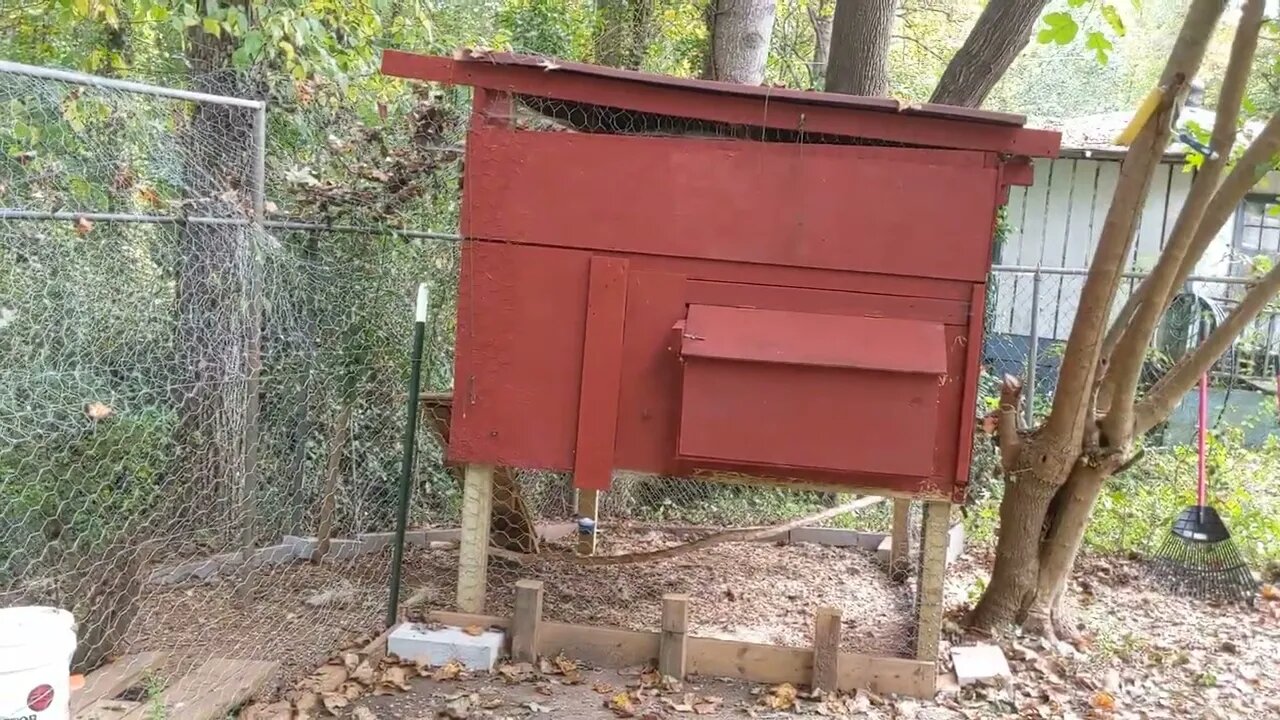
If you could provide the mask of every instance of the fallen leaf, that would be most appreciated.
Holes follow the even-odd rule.
[[[653,687],[658,685],[661,681],[662,677],[657,670],[651,668],[647,668],[639,675],[639,683],[641,687]]]
[[[76,233],[81,236],[84,236],[90,233],[94,227],[94,223],[86,217],[80,217],[75,221],[74,228]]]
[[[536,692],[545,696],[552,696],[554,691],[552,687],[549,683],[540,683],[535,686]]]
[[[436,670],[431,676],[432,680],[439,682],[459,679],[464,671],[462,665],[455,660],[451,660]]]
[[[549,713],[551,709],[550,707],[542,705],[534,701],[528,701],[530,702],[523,703],[521,707],[527,708],[531,713]]]
[[[440,713],[440,717],[450,720],[466,720],[469,718],[474,696],[469,695],[465,695],[449,702]]]
[[[357,667],[351,672],[351,679],[357,682],[367,685],[372,685],[375,680],[375,671],[368,661],[361,661]]]
[[[114,414],[114,409],[104,403],[98,402],[92,402],[85,406],[85,413],[89,419],[96,422],[104,420],[110,417]]]
[[[1264,584],[1261,588],[1261,595],[1264,600],[1275,601],[1280,601],[1280,588],[1272,584]]]
[[[286,701],[280,701],[266,705],[252,705],[242,711],[240,716],[242,720],[293,720],[293,705]]]
[[[340,687],[339,692],[349,700],[354,700],[363,696],[366,692],[366,688],[355,682],[346,682]]]
[[[762,696],[761,701],[767,707],[774,710],[786,710],[792,708],[795,704],[798,693],[795,687],[789,683],[783,683],[769,689],[769,692]]]
[[[359,665],[361,660],[360,655],[354,652],[344,652],[341,657],[342,662],[348,671],[354,671]]]
[[[615,688],[607,683],[601,682],[597,682],[592,685],[592,690],[603,695],[611,695],[617,692]]]
[[[325,693],[321,696],[321,700],[326,710],[333,714],[338,714],[338,711],[348,706],[351,702],[344,694],[335,692]]]
[[[319,709],[321,705],[320,697],[318,693],[307,691],[300,694],[294,703],[294,709],[301,714],[309,714]]]
[[[1105,691],[1096,691],[1090,699],[1090,706],[1096,709],[1110,711],[1115,709],[1116,701],[1113,695]]]
[[[408,682],[410,675],[410,669],[400,666],[391,666],[384,670],[379,684],[382,686],[390,686],[405,691],[409,691],[412,689]]]
[[[497,667],[497,672],[509,682],[522,682],[531,678],[534,674],[533,664],[526,662],[519,663],[503,663]]]
[[[472,636],[479,636],[484,634],[485,630],[481,625],[471,625],[463,628],[463,632]]]
[[[722,698],[709,696],[704,698],[693,704],[693,710],[696,715],[708,715],[713,714],[719,711],[721,703],[723,702]]]
[[[625,692],[619,692],[611,697],[605,702],[605,706],[613,712],[617,717],[632,717],[635,713],[635,706],[629,693]]]

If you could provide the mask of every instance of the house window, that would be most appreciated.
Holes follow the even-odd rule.
[[[1245,258],[1263,254],[1273,256],[1280,255],[1280,198],[1272,196],[1251,196],[1244,201],[1237,229],[1235,253]]]

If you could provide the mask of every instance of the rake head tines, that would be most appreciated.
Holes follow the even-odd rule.
[[[1209,506],[1193,506],[1182,510],[1170,531],[1153,556],[1153,572],[1158,582],[1171,594],[1229,603],[1253,603],[1258,593],[1258,585],[1217,512]]]

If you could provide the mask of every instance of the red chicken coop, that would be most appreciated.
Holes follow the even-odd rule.
[[[495,466],[571,472],[581,498],[609,488],[614,470],[763,482],[917,498],[942,508],[963,497],[968,476],[983,328],[983,308],[996,214],[1010,186],[1031,183],[1030,158],[1057,155],[1059,134],[1024,128],[1021,116],[890,100],[682,79],[489,51],[462,51],[450,59],[388,51],[383,58],[384,74],[475,88],[466,145],[461,227],[464,240],[457,312],[455,381],[448,458],[478,477]],[[484,548],[467,548],[464,518],[462,564],[484,562]],[[460,581],[459,603],[473,612],[477,603]]]

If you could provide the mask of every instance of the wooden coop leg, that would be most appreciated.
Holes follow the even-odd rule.
[[[924,503],[920,579],[918,590],[918,628],[916,648],[916,659],[931,662],[936,660],[940,641],[943,612],[943,594],[951,505],[948,501],[928,501]]]
[[[577,516],[589,518],[594,522],[592,533],[579,533],[577,540],[577,552],[582,555],[594,555],[596,548],[596,530],[598,530],[599,516],[599,491],[595,489],[580,488],[576,491]]]
[[[465,469],[461,516],[457,602],[459,611],[469,613],[483,613],[485,603],[490,521],[494,467],[482,465],[468,465]]]
[[[896,581],[901,582],[906,580],[908,573],[911,538],[910,537],[910,519],[911,503],[910,499],[894,498],[893,503],[892,532],[891,537],[889,569],[891,578]]]
[[[662,630],[660,640],[658,667],[660,674],[683,680],[686,674],[687,654],[687,635],[689,594],[665,594],[662,600]]]

